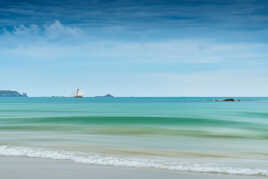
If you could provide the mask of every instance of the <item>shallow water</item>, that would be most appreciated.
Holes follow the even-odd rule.
[[[0,98],[0,155],[37,157],[46,158],[72,160],[76,162],[92,164],[138,167],[148,167],[180,171],[248,175],[259,175],[268,176],[268,98],[240,98],[242,102],[216,102],[211,98],[84,98],[80,99],[70,98]]]

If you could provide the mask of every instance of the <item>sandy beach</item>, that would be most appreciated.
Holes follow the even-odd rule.
[[[223,175],[201,174],[193,174],[183,173],[153,169],[127,168],[117,167],[88,165],[75,163],[71,161],[42,159],[33,158],[15,157],[0,157],[0,168],[1,178],[6,179],[60,179],[84,179],[88,178],[97,179],[108,179],[112,178],[121,179],[146,179],[150,178],[159,179],[193,179],[197,178],[212,179],[263,179],[267,177],[247,176],[239,176]]]

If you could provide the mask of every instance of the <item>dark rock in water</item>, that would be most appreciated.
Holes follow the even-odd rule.
[[[0,97],[27,97],[27,94],[25,93],[20,94],[19,92],[10,90],[0,90]]]
[[[222,100],[224,101],[228,101],[232,102],[237,101],[235,99],[231,98],[227,99]]]
[[[219,99],[221,100],[216,99],[215,101],[220,102],[233,102],[238,101],[239,103],[240,99],[237,99],[237,100],[233,98],[228,98],[226,99]]]

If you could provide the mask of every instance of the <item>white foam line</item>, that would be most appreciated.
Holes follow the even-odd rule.
[[[38,149],[26,147],[17,147],[2,145],[0,148],[0,156],[23,156],[37,158],[42,158],[60,160],[69,160],[80,163],[100,165],[121,166],[129,167],[146,168],[153,168],[173,170],[187,172],[212,173],[224,174],[235,175],[258,176],[268,176],[268,170],[260,169],[243,168],[221,167],[209,166],[197,164],[176,163],[169,161],[165,160],[157,160],[141,159],[118,157],[110,157],[98,155],[90,155],[83,153],[78,153],[62,151],[51,151],[42,149]]]

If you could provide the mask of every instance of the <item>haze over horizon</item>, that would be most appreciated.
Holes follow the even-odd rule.
[[[31,96],[71,96],[74,88],[82,88],[86,96],[95,96],[109,93],[115,96],[268,96],[268,52],[268,1],[262,0],[151,0],[144,1],[138,0],[81,0],[76,2],[69,0],[49,0],[45,2],[40,0],[10,1],[0,0],[0,79],[1,89],[11,89],[26,92]]]

